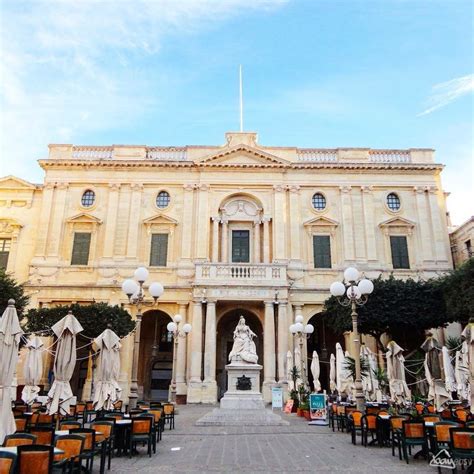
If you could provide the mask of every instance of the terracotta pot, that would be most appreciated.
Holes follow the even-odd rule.
[[[305,420],[311,421],[310,411],[308,410],[304,410],[304,417],[307,419]]]
[[[297,416],[303,416],[303,410],[301,408],[297,408]]]
[[[297,406],[293,405],[292,408],[291,413],[296,413],[297,411]]]

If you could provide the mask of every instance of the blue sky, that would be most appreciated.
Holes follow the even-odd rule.
[[[460,223],[474,213],[472,188],[473,176],[473,5],[471,1],[333,0],[209,0],[21,1],[3,0],[0,7],[1,35],[0,143],[2,156],[1,175],[14,174],[37,183],[42,181],[42,172],[34,161],[47,156],[48,143],[98,144],[129,143],[153,145],[222,144],[225,131],[238,129],[238,64],[244,67],[245,129],[258,132],[261,144],[309,147],[370,147],[392,148],[431,147],[437,149],[437,161],[448,165],[442,176],[445,191],[452,192],[448,202],[454,223]]]

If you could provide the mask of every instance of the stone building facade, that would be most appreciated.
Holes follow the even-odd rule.
[[[365,148],[307,149],[259,145],[256,133],[226,133],[226,145],[174,147],[49,145],[49,157],[38,161],[45,173],[44,184],[34,185],[12,176],[0,179],[0,262],[26,286],[33,306],[101,301],[128,306],[120,285],[139,265],[150,269],[150,281],[160,281],[166,289],[157,306],[147,309],[142,319],[139,346],[138,386],[139,398],[159,398],[166,394],[171,376],[173,344],[165,329],[172,316],[179,313],[193,328],[188,338],[179,338],[175,370],[177,398],[188,403],[214,403],[226,389],[224,365],[232,343],[232,331],[241,313],[257,336],[257,349],[263,368],[263,395],[268,402],[272,385],[286,383],[286,353],[294,345],[288,327],[299,313],[316,326],[313,345],[322,341],[318,318],[332,282],[341,278],[344,268],[353,264],[370,278],[393,272],[396,277],[430,277],[452,268],[445,199],[440,180],[442,165],[435,163],[432,149],[380,150]],[[133,347],[132,336],[123,340],[121,379],[125,397],[129,394]]]
[[[450,232],[450,238],[453,263],[455,267],[457,267],[474,256],[474,215],[461,225]]]

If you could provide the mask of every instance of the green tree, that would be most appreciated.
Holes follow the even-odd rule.
[[[15,300],[15,305],[19,318],[21,319],[27,306],[29,301],[29,296],[25,295],[23,286],[15,281],[16,280],[6,273],[5,269],[0,268],[0,317],[8,305],[8,300],[12,298]]]
[[[394,339],[414,348],[424,336],[424,331],[430,328],[443,326],[455,320],[453,316],[448,316],[440,284],[433,280],[425,281],[416,281],[412,279],[403,280],[394,278],[392,274],[388,279],[377,278],[374,282],[374,290],[365,305],[358,307],[358,328],[361,333],[373,335],[379,342],[380,336],[387,331]],[[352,329],[351,314],[351,308],[341,306],[336,298],[330,297],[325,301],[324,314],[325,322],[338,334]],[[403,347],[407,350],[411,347]]]
[[[73,314],[83,326],[84,330],[81,334],[91,338],[95,338],[109,326],[120,337],[124,337],[135,328],[135,324],[130,315],[127,311],[119,306],[111,306],[105,303],[94,303],[90,305],[83,305],[75,304],[68,306],[61,306],[50,308],[31,309],[27,315],[27,320],[25,327],[25,332],[37,332],[47,330],[63,317],[71,310]]]
[[[468,322],[470,318],[474,317],[474,256],[447,275],[439,280],[440,287],[444,298],[446,308],[446,312],[450,320],[457,321],[464,325]]]

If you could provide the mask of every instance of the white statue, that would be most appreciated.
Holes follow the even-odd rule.
[[[253,339],[256,335],[245,323],[244,317],[240,316],[239,322],[236,327],[233,334],[234,340],[233,348],[229,355],[229,359],[231,362],[236,361],[244,361],[252,364],[256,364],[258,360],[255,343],[254,344]]]

